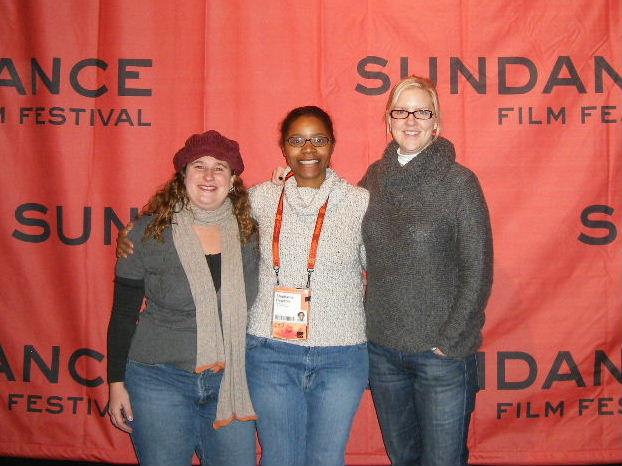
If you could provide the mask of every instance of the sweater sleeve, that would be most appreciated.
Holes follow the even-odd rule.
[[[108,337],[108,382],[118,382],[124,380],[125,368],[132,338],[135,330],[144,295],[144,281],[117,277],[115,281],[115,289],[112,315],[109,326]]]
[[[139,314],[145,294],[143,255],[143,244],[142,239],[145,227],[149,222],[149,218],[141,217],[135,223],[135,227],[129,232],[129,237],[134,244],[134,253],[125,258],[119,258],[116,265],[116,275],[112,314],[108,331],[108,383],[124,381],[125,368],[131,343],[136,327]]]
[[[467,349],[477,348],[480,344],[481,332],[485,319],[484,311],[491,291],[493,276],[493,251],[492,234],[488,209],[481,187],[475,175],[471,174],[465,181],[461,191],[461,200],[457,209],[457,229],[456,233],[458,276],[459,283],[458,290],[449,316],[441,328],[437,345],[449,356],[463,353]]]
[[[366,190],[365,195],[361,217],[361,221],[360,225],[361,231],[361,243],[359,249],[359,259],[363,269],[366,270],[367,268],[367,261],[366,250],[365,245],[362,239],[362,224],[363,220],[368,208],[369,204],[369,198],[370,196],[369,191]],[[365,176],[361,181],[361,183],[365,180]],[[361,184],[360,187],[367,189]]]

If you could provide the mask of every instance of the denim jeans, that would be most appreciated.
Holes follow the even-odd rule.
[[[254,407],[258,415],[257,427],[262,450],[261,466],[337,466],[345,464],[345,453],[353,421],[368,379],[368,357],[366,344],[347,346],[311,347],[247,335],[247,375]]]
[[[130,396],[130,401],[134,415],[132,439],[141,465],[165,466],[190,465],[195,451],[203,464],[218,466],[228,465],[235,466],[256,466],[256,446],[255,423],[251,421],[235,421],[217,430],[213,426],[222,374],[209,371],[196,374],[165,364],[151,365],[131,361],[127,364],[125,384]]]
[[[416,353],[405,353],[368,342],[370,361],[370,385],[386,448],[393,466],[443,466],[466,465],[468,460],[467,438],[471,414],[475,405],[475,397],[478,390],[476,356],[472,355],[463,360],[452,359],[436,355],[432,350]]]

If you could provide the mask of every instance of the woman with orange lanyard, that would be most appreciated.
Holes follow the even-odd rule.
[[[282,122],[280,146],[291,172],[282,187],[268,181],[250,189],[252,213],[259,226],[260,245],[259,294],[249,314],[247,345],[247,374],[252,400],[258,416],[257,426],[263,453],[262,466],[313,465],[343,465],[352,423],[368,379],[368,367],[363,300],[364,249],[362,245],[361,224],[368,202],[368,192],[348,183],[328,167],[335,144],[332,122],[328,114],[318,107],[310,106],[293,109]],[[306,315],[303,322],[297,321],[300,311]]]

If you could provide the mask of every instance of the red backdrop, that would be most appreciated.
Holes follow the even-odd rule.
[[[444,119],[444,135],[456,144],[459,160],[479,174],[491,211],[495,241],[495,280],[480,357],[482,386],[470,435],[471,462],[483,464],[559,464],[612,462],[620,460],[621,422],[621,272],[620,253],[622,76],[619,1],[593,0],[488,2],[484,0],[419,2],[408,0],[262,1],[70,1],[56,2],[1,0],[0,13],[0,153],[2,157],[0,243],[2,278],[0,285],[0,454],[125,462],[134,461],[129,437],[113,428],[106,417],[105,338],[111,305],[114,256],[111,238],[172,172],[171,157],[191,133],[213,128],[239,140],[247,165],[246,182],[251,185],[267,178],[273,166],[283,163],[277,145],[279,120],[295,105],[323,105],[334,117],[338,141],[333,168],[355,183],[388,142],[381,119],[389,87],[406,74],[431,75],[438,83]],[[387,463],[369,395],[365,396],[347,453],[349,464]]]

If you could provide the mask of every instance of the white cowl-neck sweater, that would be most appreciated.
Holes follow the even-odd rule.
[[[365,328],[363,271],[365,267],[365,255],[361,232],[361,223],[367,208],[369,197],[367,190],[352,185],[328,168],[326,178],[319,189],[298,187],[294,176],[286,181],[283,219],[280,238],[280,256],[281,264],[279,276],[281,286],[302,287],[306,285],[309,253],[318,212],[329,196],[329,202],[319,242],[316,264],[311,280],[312,297],[311,302],[309,339],[287,342],[308,346],[339,346],[359,344],[366,341]],[[249,315],[248,333],[260,337],[271,338],[271,329],[273,302],[273,290],[276,285],[276,277],[273,267],[273,235],[275,218],[282,187],[267,182],[251,188],[250,193],[253,217],[258,221],[260,242],[259,293]]]

